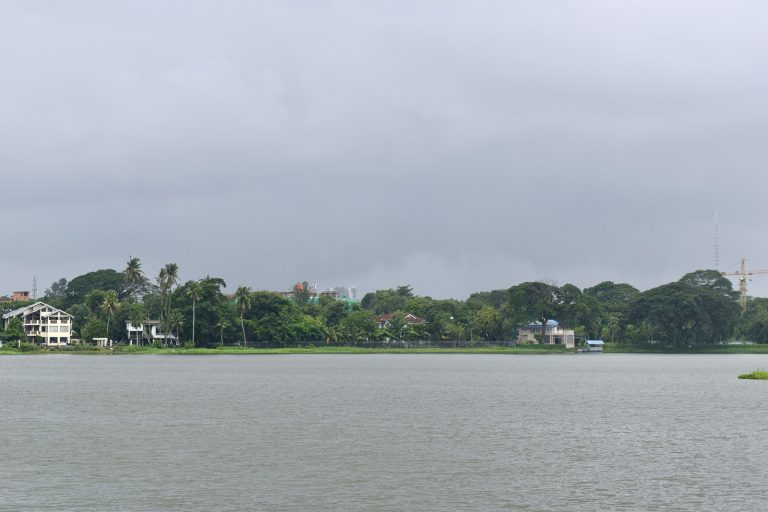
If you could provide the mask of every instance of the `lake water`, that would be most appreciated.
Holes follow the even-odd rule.
[[[768,509],[768,382],[737,380],[737,374],[768,367],[768,355],[455,355],[374,355],[192,356],[0,356],[0,511],[469,511],[619,511],[762,511]]]

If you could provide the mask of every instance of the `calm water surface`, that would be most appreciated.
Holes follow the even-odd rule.
[[[585,354],[584,355],[406,355],[176,356],[0,356],[0,510],[125,511],[467,511],[685,510],[760,511],[768,509],[768,417],[768,382],[736,380],[738,373],[768,367],[766,355],[697,356]]]

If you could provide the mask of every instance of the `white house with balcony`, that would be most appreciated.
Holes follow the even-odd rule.
[[[575,348],[575,330],[562,328],[556,320],[548,320],[543,330],[541,322],[536,322],[525,325],[518,326],[518,343],[537,343],[555,345],[564,345],[568,348]]]
[[[20,318],[29,342],[39,343],[44,346],[59,346],[71,344],[72,338],[72,326],[74,317],[64,311],[42,302],[35,303],[12,311],[3,315],[4,328],[7,328],[9,322],[14,318]]]
[[[172,333],[167,334],[161,331],[160,326],[160,321],[156,320],[146,320],[141,324],[134,326],[130,321],[126,321],[126,328],[129,342],[132,346],[134,344],[141,345],[157,341],[163,342],[164,344],[173,345],[177,344],[178,338]]]

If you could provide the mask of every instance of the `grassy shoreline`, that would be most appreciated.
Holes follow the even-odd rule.
[[[112,350],[108,349],[89,349],[79,350],[75,348],[61,349],[42,349],[28,352],[10,351],[0,351],[0,355],[72,354],[97,355],[128,355],[135,354],[178,355],[259,355],[282,354],[375,354],[398,353],[447,353],[508,354],[560,354],[572,352],[559,347],[503,347],[499,346],[446,348],[434,347],[412,348],[379,348],[344,346],[319,346],[311,347],[257,348],[226,347],[220,348],[181,348],[123,347]]]
[[[0,355],[47,354],[110,355],[149,354],[162,355],[261,355],[286,354],[447,354],[574,354],[575,350],[567,349],[562,346],[523,345],[513,347],[503,346],[455,347],[417,347],[411,348],[340,346],[322,346],[272,348],[245,348],[234,346],[214,348],[165,348],[120,346],[114,349],[100,349],[93,347],[69,347],[62,349],[39,349],[30,351],[0,350]],[[768,354],[768,345],[717,345],[686,347],[637,347],[606,344],[605,353],[674,354]]]

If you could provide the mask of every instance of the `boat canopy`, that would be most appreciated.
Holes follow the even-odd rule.
[[[592,346],[600,346],[604,345],[604,341],[602,340],[586,340],[587,345]]]

